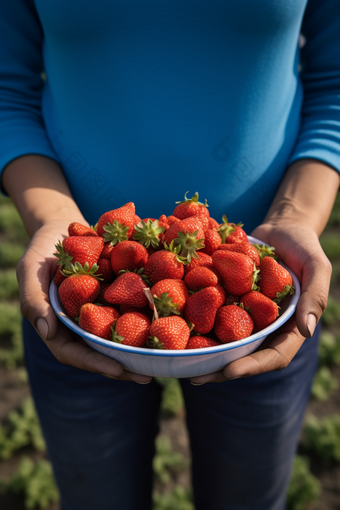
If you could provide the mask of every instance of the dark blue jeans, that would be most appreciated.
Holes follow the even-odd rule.
[[[154,381],[147,385],[112,380],[68,366],[61,365],[52,355],[28,321],[24,319],[24,337],[26,362],[33,394],[61,495],[62,510],[151,510],[152,460],[154,452],[154,439],[158,431],[158,416],[161,394],[159,385]],[[195,387],[186,380],[181,380],[186,406],[187,421],[192,451],[192,473],[196,510],[283,510],[285,506],[285,494],[313,377],[317,364],[317,349],[318,329],[313,338],[307,340],[289,366],[282,371],[218,384],[209,384]]]

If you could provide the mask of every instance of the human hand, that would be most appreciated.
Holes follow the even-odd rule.
[[[252,235],[270,245],[274,246],[281,259],[296,275],[301,283],[301,295],[298,302],[295,314],[280,328],[266,339],[257,351],[245,357],[228,364],[223,370],[203,376],[190,379],[195,384],[203,384],[209,382],[218,382],[256,375],[285,368],[295,356],[306,338],[313,335],[316,325],[327,305],[328,294],[332,269],[329,261],[321,248],[317,235],[311,227],[302,225],[291,221],[283,221],[276,224],[264,223],[253,231]]]
[[[53,255],[57,240],[67,236],[67,227],[69,222],[56,220],[47,222],[34,234],[24,255],[17,266],[17,276],[19,287],[21,312],[32,324],[54,356],[63,364],[70,365],[84,370],[101,374],[108,378],[133,381],[140,383],[146,383],[150,381],[151,377],[133,373],[126,370],[116,361],[102,354],[91,349],[80,337],[72,332],[57,319],[50,305],[48,294],[50,282],[54,276],[56,268],[56,259]]]

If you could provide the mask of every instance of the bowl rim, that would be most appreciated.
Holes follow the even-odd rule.
[[[298,300],[300,296],[300,284],[298,279],[294,272],[280,261],[281,265],[288,270],[292,277],[295,291],[285,312],[276,320],[266,328],[255,334],[240,340],[215,346],[195,349],[169,350],[165,350],[131,346],[117,343],[104,339],[85,331],[72,321],[64,312],[59,302],[58,289],[52,278],[49,290],[49,297],[52,308],[57,317],[70,329],[78,335],[100,345],[116,350],[140,355],[168,357],[199,356],[210,354],[214,354],[238,348],[257,341],[277,330],[294,314]],[[247,235],[249,242],[269,246],[267,243]]]

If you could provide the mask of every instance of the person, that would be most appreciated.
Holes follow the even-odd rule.
[[[132,200],[140,217],[169,215],[186,190],[199,191],[209,202],[211,216],[220,219],[225,212],[230,221],[243,221],[247,232],[275,247],[282,260],[298,275],[302,289],[295,315],[254,353],[232,363],[219,372],[182,381],[192,453],[192,477],[196,510],[283,510],[293,458],[317,360],[318,322],[327,304],[331,267],[317,240],[327,222],[339,185],[340,157],[340,3],[336,0],[265,0],[261,2],[203,1],[99,2],[16,0],[0,3],[0,161],[2,190],[15,202],[31,240],[17,270],[24,325],[25,356],[30,382],[61,496],[61,510],[135,510],[151,509],[152,463],[160,397],[159,385],[150,377],[128,372],[119,363],[94,351],[59,322],[49,304],[48,288],[55,271],[54,244],[66,234],[69,222],[95,223],[102,213]],[[300,31],[307,41],[301,49],[298,44]]]

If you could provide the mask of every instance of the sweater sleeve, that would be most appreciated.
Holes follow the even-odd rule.
[[[34,0],[11,0],[0,2],[0,174],[8,163],[18,157],[27,154],[38,154],[57,159],[46,134],[41,111],[41,99],[44,82],[40,76],[43,70],[42,47],[43,33],[34,4]]]
[[[309,0],[305,12],[301,31],[306,41],[301,51],[301,70],[300,77],[302,81],[304,96],[301,115],[301,125],[296,144],[290,159],[289,164],[299,159],[306,158],[318,159],[328,164],[340,172],[340,4],[339,0]]]

